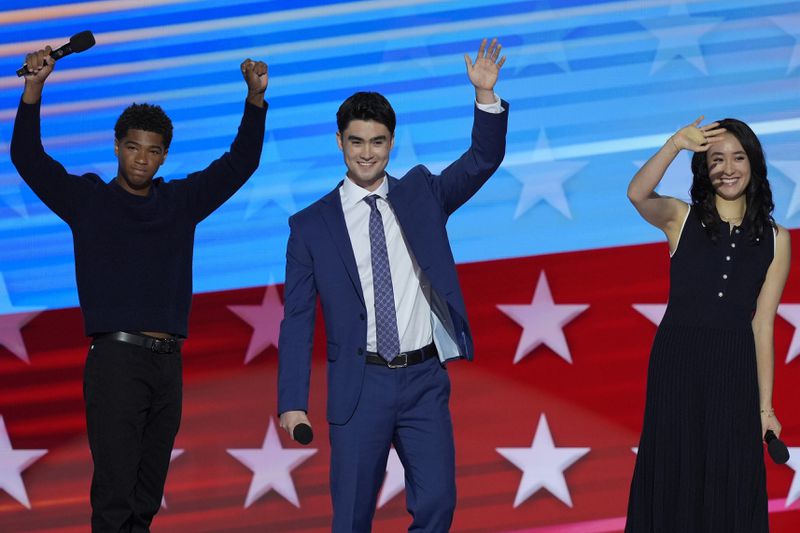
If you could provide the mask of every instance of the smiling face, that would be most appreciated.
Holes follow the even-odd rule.
[[[345,163],[348,169],[347,176],[356,184],[370,191],[374,190],[379,186],[381,178],[385,175],[385,171],[393,144],[393,136],[386,126],[373,120],[351,120],[345,129],[337,134],[337,141],[340,149],[343,153]]]
[[[751,166],[747,154],[738,139],[730,133],[725,133],[721,140],[713,144],[706,155],[708,175],[716,194],[721,198],[727,201],[736,200],[745,194],[751,178]]]
[[[167,150],[164,146],[162,134],[136,129],[129,129],[123,138],[115,140],[115,153],[118,159],[118,175],[116,179],[119,185],[130,193],[143,196],[148,194],[153,177],[165,160],[167,155]]]

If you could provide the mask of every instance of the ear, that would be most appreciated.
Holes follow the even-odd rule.
[[[390,144],[390,151],[393,150],[394,146],[395,139],[395,135],[393,134],[391,135]]]
[[[163,165],[167,158],[168,153],[168,149],[165,149],[162,155],[160,164],[159,165],[159,166]]]
[[[119,155],[119,140],[115,138],[114,141],[114,152],[116,157],[120,156]]]
[[[336,135],[336,136],[338,147],[340,151],[343,151],[343,145],[342,132],[338,131],[337,130]]]

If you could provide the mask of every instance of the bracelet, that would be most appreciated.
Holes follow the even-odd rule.
[[[675,141],[674,140],[674,136],[671,136],[670,139],[672,143],[678,152],[682,151],[681,150],[677,145]]]
[[[769,408],[771,409],[762,409],[760,410],[760,414],[767,414],[768,417],[773,417],[774,415],[774,408]]]

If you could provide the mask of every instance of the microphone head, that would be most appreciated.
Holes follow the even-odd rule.
[[[774,463],[779,464],[784,464],[790,459],[790,455],[786,446],[780,439],[775,438],[768,443],[768,452]]]
[[[84,51],[95,45],[95,38],[91,31],[87,30],[73,35],[70,39],[69,44],[71,51],[77,53]]]
[[[309,425],[304,423],[299,423],[293,430],[293,438],[302,445],[306,445],[313,441],[313,433],[312,429]]]

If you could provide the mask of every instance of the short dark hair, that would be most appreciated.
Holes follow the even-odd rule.
[[[757,136],[747,124],[737,119],[727,118],[718,121],[720,128],[724,128],[740,142],[747,156],[751,175],[749,184],[745,192],[746,198],[746,209],[743,223],[746,227],[751,242],[757,242],[757,238],[762,237],[767,228],[777,228],[772,215],[774,207],[771,190],[767,177],[767,167],[762,146]],[[701,150],[693,155],[691,165],[693,176],[691,191],[692,204],[711,237],[715,241],[719,231],[720,219],[716,209],[715,194],[708,172],[707,153]]]
[[[170,119],[160,106],[145,103],[139,104],[134,103],[125,109],[119,117],[114,127],[116,140],[119,140],[126,136],[129,129],[136,129],[156,133],[161,135],[163,140],[164,148],[168,149],[172,139],[173,126]]]
[[[396,118],[395,113],[391,105],[385,97],[379,93],[375,92],[357,92],[346,99],[341,105],[337,113],[337,125],[340,132],[344,131],[352,120],[373,120],[385,126],[393,136],[396,124]]]

